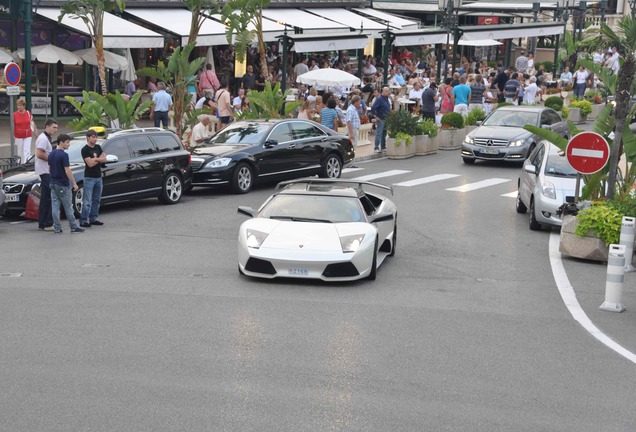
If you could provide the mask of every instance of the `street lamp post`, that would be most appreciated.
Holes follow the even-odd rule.
[[[538,15],[540,11],[540,3],[538,2],[533,2],[532,6],[533,16],[533,21],[536,22],[538,21]],[[538,38],[535,37],[531,38],[531,44],[530,42],[529,52],[535,53],[537,46],[537,39]]]
[[[388,20],[386,23],[387,28],[381,32],[385,43],[383,53],[383,62],[384,66],[383,77],[383,84],[384,86],[388,85],[388,71],[390,66],[389,63],[389,51],[390,51],[394,36],[390,29]]]
[[[563,18],[564,32],[564,37],[567,30],[567,22],[569,18],[569,0],[557,0],[557,8],[554,15],[554,20],[558,22]],[[558,54],[560,42],[560,35],[556,35],[556,40],[554,56],[554,69],[557,73],[561,70],[561,66],[558,61]]]
[[[586,2],[587,1],[583,0],[579,2],[578,13],[578,17],[579,21],[578,22],[579,26],[578,31],[578,35],[579,43],[582,39],[582,31],[584,26],[585,18],[586,6]]]
[[[286,90],[287,70],[287,59],[290,39],[292,39],[288,36],[287,29],[287,24],[283,22],[279,22],[277,23],[284,26],[284,32],[282,36],[277,36],[277,38],[281,39],[282,45],[282,67],[281,86],[280,88],[284,94]]]
[[[601,23],[605,23],[606,22],[606,18],[605,16],[608,2],[606,1],[608,0],[601,0],[600,4],[601,22]]]
[[[450,52],[449,48],[450,44],[450,34],[453,33],[453,57],[457,50],[457,46],[459,37],[458,30],[458,16],[459,10],[463,4],[463,0],[438,0],[438,6],[440,11],[444,11],[444,25],[447,29],[446,60],[445,68],[448,69],[448,64],[450,56]],[[452,58],[452,73],[455,73],[455,62]],[[446,76],[447,71],[444,71],[444,76]]]

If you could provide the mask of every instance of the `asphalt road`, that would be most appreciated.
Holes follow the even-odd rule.
[[[235,213],[238,205],[257,207],[272,192],[272,185],[261,186],[243,197],[210,190],[196,190],[176,206],[162,206],[155,200],[105,207],[100,218],[107,224],[80,234],[58,236],[37,231],[35,223],[0,220],[1,262],[0,301],[0,430],[13,431],[554,431],[630,431],[636,428],[634,364],[599,343],[575,322],[561,300],[550,270],[548,251],[549,230],[529,232],[526,218],[514,212],[514,197],[519,168],[489,164],[463,165],[456,151],[402,161],[380,160],[358,164],[359,170],[346,172],[345,178],[381,175],[376,181],[396,185],[393,199],[399,207],[398,253],[379,268],[377,280],[335,285],[303,281],[260,281],[237,275],[236,236],[244,217]],[[599,315],[609,330],[616,329],[636,315],[628,313]],[[586,274],[603,279],[599,266],[577,262],[565,265],[578,270],[577,281]],[[636,335],[620,334],[627,349],[636,350]],[[586,291],[583,304],[596,308],[602,301]]]

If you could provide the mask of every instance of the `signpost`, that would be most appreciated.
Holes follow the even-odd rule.
[[[12,163],[15,156],[15,151],[14,144],[15,146],[14,129],[14,96],[19,96],[20,93],[18,85],[21,79],[21,68],[15,63],[8,63],[4,69],[4,76],[8,86],[6,92],[10,100],[9,108],[10,116],[10,135],[11,153]]]
[[[592,132],[582,132],[573,137],[569,142],[566,148],[566,157],[571,166],[577,171],[576,187],[575,194],[575,202],[578,202],[581,175],[588,175],[593,174],[603,169],[609,160],[610,152],[610,147],[606,140],[599,134]]]

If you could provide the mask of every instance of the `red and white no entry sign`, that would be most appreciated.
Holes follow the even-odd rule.
[[[19,66],[15,63],[8,63],[4,69],[4,73],[6,82],[11,86],[17,86],[21,79],[21,70]]]
[[[610,153],[610,147],[606,140],[599,134],[592,132],[582,132],[573,137],[569,142],[566,149],[566,157],[571,166],[578,172],[586,175],[595,173],[601,170],[608,162]]]

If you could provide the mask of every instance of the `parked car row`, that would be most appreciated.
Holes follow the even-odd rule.
[[[174,133],[157,128],[136,129],[112,132],[98,140],[108,158],[107,163],[102,165],[103,187],[102,204],[156,197],[164,204],[177,204],[185,192],[197,186],[226,186],[236,193],[247,193],[256,182],[300,177],[317,173],[322,177],[339,178],[345,166],[353,161],[355,154],[352,144],[346,136],[335,133],[312,121],[288,120],[236,122],[211,138],[207,143],[192,150],[192,154],[185,149]],[[6,207],[0,213],[8,217],[19,216],[26,209],[28,194],[40,183],[32,159],[25,164],[5,172],[2,194],[6,196]],[[86,143],[84,133],[73,135],[68,152],[72,171],[80,189],[73,194],[73,206],[77,213],[81,213],[84,167],[80,151]]]

